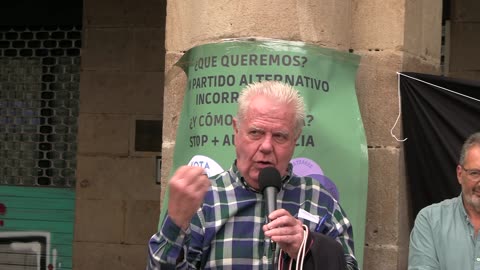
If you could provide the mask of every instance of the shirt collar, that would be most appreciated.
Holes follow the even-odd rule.
[[[463,193],[461,192],[458,198],[459,198],[458,203],[459,201],[459,208],[458,206],[461,215],[465,218],[466,221],[470,223],[470,220],[466,211],[463,201]]]
[[[249,190],[256,193],[261,193],[261,192],[255,189],[248,184],[245,179],[240,173],[236,164],[237,160],[235,160],[232,166],[231,175],[233,177],[236,179],[240,179],[239,180],[244,187]],[[287,173],[286,175],[282,177],[282,186],[284,185],[290,180],[293,173],[293,167],[291,163],[289,163],[287,169]]]

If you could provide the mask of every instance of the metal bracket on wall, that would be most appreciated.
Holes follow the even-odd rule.
[[[155,183],[159,185],[161,184],[161,172],[162,158],[161,156],[157,156],[156,158],[155,156],[156,162],[156,167],[155,165],[156,170],[155,177]]]

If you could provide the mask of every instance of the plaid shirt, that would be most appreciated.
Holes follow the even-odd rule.
[[[272,253],[269,239],[265,237],[262,228],[266,221],[266,216],[263,195],[248,186],[234,164],[232,168],[218,175],[213,179],[211,188],[207,193],[202,206],[192,220],[189,228],[184,232],[170,220],[167,214],[159,232],[152,236],[149,243],[149,253],[150,257],[147,269],[257,269],[271,269],[271,263]],[[338,241],[344,249],[348,269],[358,269],[357,262],[354,256],[354,248],[352,227],[344,212],[336,200],[322,187],[318,181],[309,177],[299,177],[292,174],[292,168],[290,164],[288,175],[282,179],[282,187],[277,196],[277,206],[286,210],[299,219],[313,231],[317,228],[315,223],[297,216],[300,209],[321,217],[328,215],[326,221],[319,232],[330,236]],[[277,245],[276,256],[278,256],[279,250]]]

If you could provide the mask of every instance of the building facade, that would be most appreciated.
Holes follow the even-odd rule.
[[[401,270],[407,267],[408,239],[412,218],[409,208],[404,168],[402,143],[393,138],[390,132],[399,113],[399,104],[397,72],[410,71],[478,80],[480,73],[480,55],[476,51],[480,44],[480,4],[473,0],[432,1],[354,0],[285,1],[247,0],[243,1],[155,0],[133,1],[83,0],[81,25],[31,29],[2,26],[0,68],[14,74],[22,72],[43,95],[38,98],[44,101],[60,95],[59,101],[67,107],[54,107],[54,116],[68,108],[63,124],[38,122],[43,115],[32,123],[44,128],[39,133],[47,138],[35,159],[47,161],[31,165],[38,170],[26,176],[28,183],[20,182],[20,175],[4,170],[0,180],[0,193],[13,186],[64,188],[71,193],[59,197],[69,200],[72,229],[65,230],[71,245],[70,259],[73,269],[145,269],[148,239],[157,229],[161,203],[171,167],[177,127],[187,78],[182,70],[174,65],[187,50],[202,44],[219,42],[226,38],[259,37],[298,41],[361,55],[356,81],[356,90],[368,145],[369,169],[368,196],[364,246],[355,246],[364,251],[363,270]],[[0,234],[12,219],[1,219],[10,212],[9,202],[0,197]],[[29,40],[20,39],[25,31],[41,42],[39,47],[28,48]],[[13,168],[16,163],[9,157],[0,155],[1,162]],[[54,136],[63,128],[74,134],[60,139]],[[2,94],[12,82],[2,77]],[[391,132],[401,138],[401,124]],[[22,70],[28,64],[34,68]],[[24,147],[20,140],[15,146]]]

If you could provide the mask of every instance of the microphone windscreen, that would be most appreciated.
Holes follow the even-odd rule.
[[[278,190],[280,190],[282,185],[281,180],[281,176],[278,170],[274,167],[266,167],[262,169],[261,169],[258,176],[260,191],[263,191],[267,187],[274,187]]]

